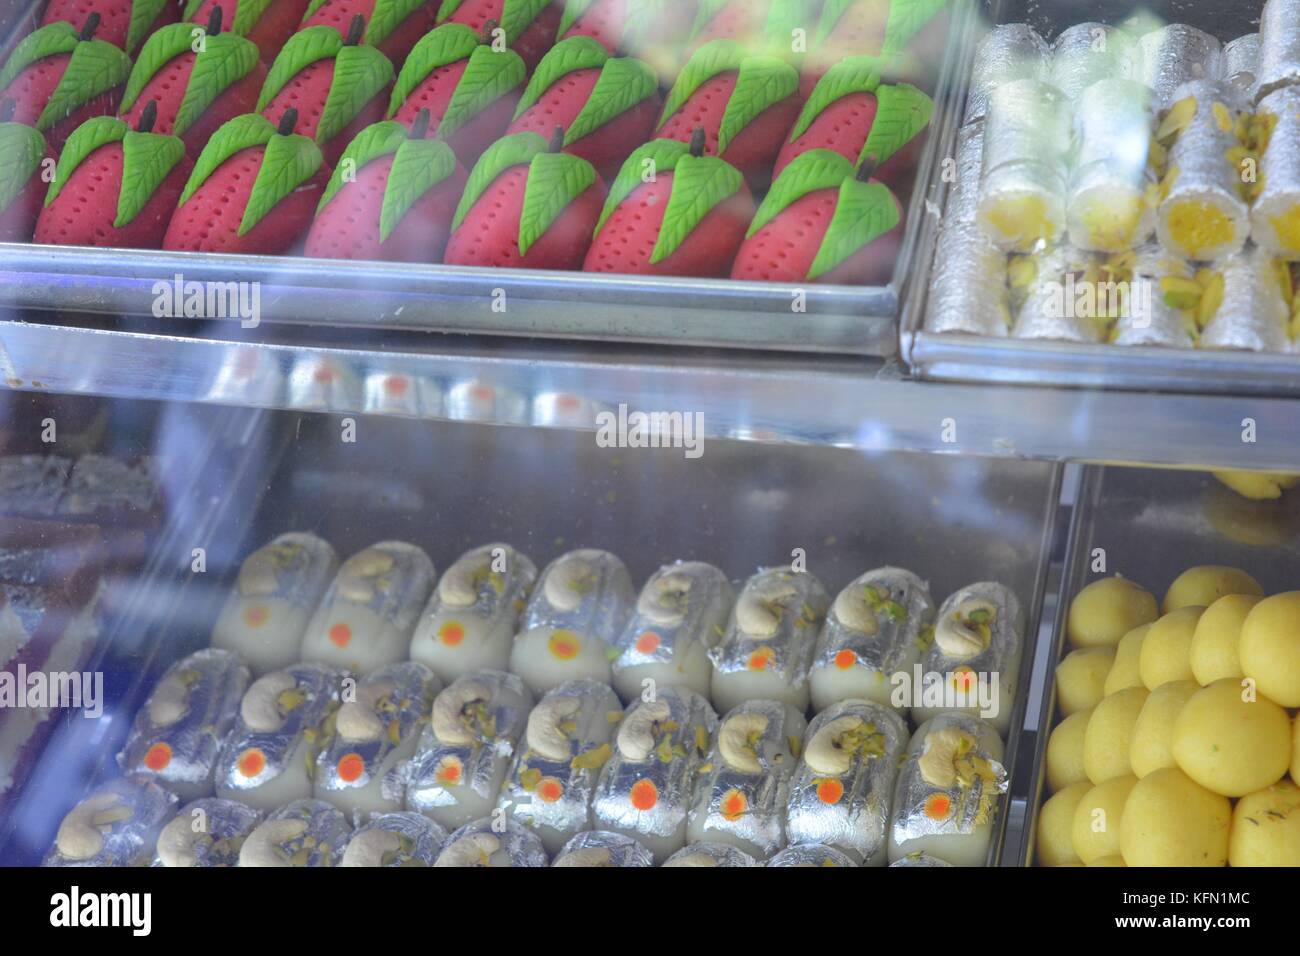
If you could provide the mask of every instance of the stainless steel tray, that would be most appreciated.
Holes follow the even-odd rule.
[[[931,273],[940,267],[934,263],[939,211],[946,203],[947,185],[939,177],[941,166],[930,166],[931,177],[925,190],[930,216],[919,238],[911,283],[904,292],[901,315],[901,353],[917,377],[937,380],[1246,394],[1300,396],[1300,356],[1295,355],[1062,343],[955,334],[932,334],[923,329]],[[1231,4],[1207,0],[1161,0],[1143,5],[1129,0],[1102,0],[1084,5],[1070,0],[992,0],[983,4],[985,19],[992,23],[1027,22],[1050,38],[1067,26],[1088,20],[1118,23],[1137,12],[1153,14],[1169,22],[1190,23],[1227,41],[1257,29],[1264,0],[1237,0]],[[969,86],[973,52],[983,28],[978,24],[963,36],[950,38],[950,66],[957,73],[946,89],[949,98],[936,110],[944,119],[936,129],[941,156],[952,156]]]

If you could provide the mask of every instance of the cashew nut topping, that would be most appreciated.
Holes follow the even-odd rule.
[[[832,776],[841,776],[849,771],[854,757],[854,748],[845,745],[844,738],[866,727],[861,716],[845,715],[828,722],[817,731],[807,745],[804,758],[808,766],[817,773]]]
[[[741,772],[755,774],[762,772],[763,766],[757,752],[758,744],[769,723],[767,715],[755,712],[741,712],[730,717],[722,724],[718,738],[719,750],[724,761],[732,768]]]
[[[623,757],[632,761],[644,761],[656,747],[655,732],[657,724],[668,719],[671,714],[671,709],[667,701],[659,698],[652,702],[640,704],[627,715],[619,728],[617,739],[617,746]]]
[[[111,792],[102,792],[90,796],[75,807],[63,818],[56,836],[56,845],[60,853],[68,859],[82,860],[94,858],[103,849],[106,833],[111,829],[112,817],[119,816],[110,812],[123,801],[119,795]]]
[[[249,597],[264,597],[272,594],[278,589],[278,570],[284,559],[287,549],[273,545],[268,545],[257,550],[245,560],[238,575],[237,590],[241,595]]]
[[[696,852],[677,855],[662,865],[666,867],[715,867],[719,865],[716,859],[707,853]]]
[[[491,572],[491,551],[481,549],[463,556],[446,571],[439,583],[439,595],[443,604],[455,608],[468,608],[477,602],[481,584]]]
[[[612,865],[611,855],[608,848],[600,847],[584,847],[572,851],[555,860],[553,867],[608,867]]]
[[[879,628],[876,612],[868,600],[866,594],[866,587],[870,587],[856,582],[841,590],[834,603],[833,612],[840,623],[850,630],[867,635],[875,635]]]
[[[179,674],[173,674],[157,686],[149,699],[148,712],[150,722],[157,727],[170,727],[179,721],[186,713],[189,694],[189,686]]]
[[[501,848],[500,840],[488,831],[469,834],[447,847],[434,863],[435,867],[477,867],[488,866],[491,856]]]
[[[571,755],[570,735],[560,726],[567,718],[572,718],[580,712],[582,703],[579,698],[571,696],[545,697],[530,713],[527,724],[527,738],[528,746],[546,759],[554,761],[567,761]]]
[[[243,867],[288,867],[292,865],[290,857],[282,851],[282,845],[303,835],[308,829],[307,821],[297,819],[281,819],[267,821],[258,826],[245,841],[240,850],[239,865]]]
[[[679,572],[672,572],[659,577],[652,587],[644,589],[638,599],[637,608],[638,613],[657,624],[668,626],[679,624],[682,620],[688,607],[690,593],[694,582],[689,575]]]
[[[991,638],[990,626],[997,613],[997,606],[987,600],[973,599],[964,602],[939,622],[935,631],[935,642],[947,657],[961,659],[972,657],[982,652],[989,645]]]
[[[773,575],[752,586],[745,589],[736,605],[736,621],[742,631],[747,634],[762,637],[770,637],[777,633],[784,612],[798,597],[798,590],[788,581]]]
[[[462,680],[454,683],[442,691],[435,699],[432,712],[431,726],[440,741],[451,746],[465,746],[475,743],[476,736],[471,726],[465,719],[466,709],[476,703],[488,703],[492,698],[492,689],[485,683],[475,680]]]
[[[953,787],[958,782],[957,760],[975,747],[976,742],[972,736],[956,726],[948,726],[927,734],[918,767],[922,777],[930,784],[945,789]]]
[[[552,606],[561,611],[570,611],[578,607],[585,596],[596,588],[598,581],[598,569],[583,557],[577,554],[572,554],[559,561],[546,576],[544,591],[546,599]]]
[[[278,671],[261,677],[248,688],[241,702],[240,714],[245,725],[254,732],[276,732],[285,724],[286,716],[280,705],[280,695],[297,687],[297,682],[288,671]]]
[[[383,865],[383,858],[386,853],[395,853],[400,849],[401,841],[397,833],[380,828],[374,828],[357,834],[348,844],[343,855],[340,865],[346,867],[378,867]]]
[[[367,548],[349,558],[340,569],[337,580],[339,594],[348,600],[360,603],[368,603],[373,597],[375,592],[374,579],[392,570],[396,561],[390,553],[373,548]]]
[[[197,866],[198,856],[195,848],[201,837],[206,839],[206,834],[195,832],[190,817],[186,814],[181,814],[170,821],[161,831],[157,843],[157,854],[166,867],[179,868],[188,868]]]
[[[336,726],[341,739],[355,742],[380,740],[384,735],[386,728],[384,723],[369,706],[358,701],[350,701],[342,704],[337,713]]]

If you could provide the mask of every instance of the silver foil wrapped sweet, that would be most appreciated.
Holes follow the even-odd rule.
[[[486,668],[463,676],[444,689],[435,699],[430,726],[423,733],[415,756],[404,772],[407,780],[405,808],[422,813],[451,830],[491,813],[535,698],[518,676]]]
[[[932,631],[935,606],[926,583],[909,570],[885,566],[861,574],[836,596],[816,646],[810,679],[813,709],[819,712],[845,699],[864,699],[891,707],[896,674],[910,675]],[[906,716],[907,707],[898,708]]]
[[[429,378],[388,371],[372,371],[366,374],[364,385],[364,409],[365,413],[417,417],[441,418],[443,414],[442,392],[437,383]]]
[[[1012,23],[995,26],[981,42],[976,51],[971,76],[971,82],[963,122],[967,124],[984,116],[987,110],[989,92],[1005,83],[1017,79],[1046,79],[1051,63],[1050,47],[1041,35],[1028,24]]]
[[[934,271],[926,305],[925,328],[927,332],[968,334],[995,337],[1006,337],[1011,329],[1007,287],[1007,256],[993,245],[975,225],[946,220],[937,241]]]
[[[249,679],[249,671],[233,652],[207,648],[182,659],[169,667],[135,718],[126,745],[116,760],[123,773],[150,777],[185,801],[212,794],[216,764],[221,744],[233,724]]]
[[[672,854],[661,866],[665,867],[747,867],[760,865],[752,856],[731,845],[705,842],[692,844]]]
[[[888,867],[952,867],[951,863],[929,854],[919,851],[908,853],[902,857],[890,863]]]
[[[833,847],[815,843],[805,843],[789,847],[778,854],[767,863],[767,867],[855,867],[859,865],[853,858]]]
[[[1003,754],[1001,739],[991,726],[981,719],[963,714],[942,714],[923,724],[912,738],[905,763],[899,774],[890,825],[889,852],[890,862],[899,862],[918,850],[930,852],[957,866],[985,866],[1002,797],[1008,788],[1008,774],[1002,764]]]
[[[443,827],[419,813],[403,811],[375,814],[352,834],[340,862],[345,867],[432,867],[448,840],[448,832]]]
[[[538,837],[530,830],[503,816],[495,816],[464,825],[452,833],[434,865],[438,867],[547,867],[548,857]]]
[[[1257,96],[1261,98],[1283,87],[1300,84],[1300,0],[1268,0],[1264,6],[1260,21],[1260,47],[1257,86]]]
[[[1062,31],[1052,43],[1052,59],[1048,80],[1069,99],[1074,100],[1086,89],[1099,80],[1112,77],[1135,79],[1139,77],[1142,67],[1142,49],[1132,36],[1120,28],[1096,22],[1085,22],[1070,27]]]
[[[1267,145],[1259,161],[1260,192],[1255,196],[1251,212],[1251,236],[1254,242],[1272,255],[1290,261],[1300,260],[1300,85],[1280,88],[1261,99],[1256,108],[1256,123],[1269,130]]]
[[[949,192],[943,218],[944,229],[950,228],[955,223],[975,225],[978,209],[980,180],[983,161],[984,129],[985,124],[983,118],[967,123],[958,131],[954,162],[954,180]]]
[[[524,739],[502,789],[499,804],[519,822],[535,830],[549,853],[558,853],[570,836],[592,826],[591,803],[600,770],[612,754],[614,737],[623,716],[622,704],[609,686],[588,679],[563,683],[543,696],[529,714]]]
[[[1121,251],[1146,240],[1154,231],[1155,217],[1147,196],[1156,178],[1148,160],[1154,121],[1151,89],[1138,82],[1117,78],[1101,79],[1081,92],[1075,102],[1074,127],[1076,154],[1067,197],[1067,230],[1070,242],[1080,249],[1111,252]]]
[[[1133,265],[1128,278],[1129,304],[1118,316],[1111,340],[1113,344],[1127,346],[1155,346],[1190,348],[1195,344],[1195,321],[1188,309],[1179,307],[1176,301],[1166,296],[1161,283],[1166,278],[1192,280],[1195,272],[1188,262],[1169,253],[1152,241],[1132,252]]]
[[[239,867],[333,867],[339,865],[346,845],[351,837],[352,829],[345,815],[329,803],[311,799],[299,799],[291,802],[272,813],[247,836],[240,850]]]
[[[639,701],[628,710],[618,730],[613,754],[601,770],[593,802],[593,815],[597,826],[633,837],[650,849],[660,863],[686,843],[688,815],[698,772],[711,747],[718,720],[713,709],[704,697],[684,688],[660,688],[652,701]]]
[[[290,407],[300,410],[321,411],[360,411],[363,407],[362,383],[351,366],[330,357],[307,355],[295,361],[288,377],[288,397]]]
[[[370,546],[345,560],[306,630],[301,658],[348,669],[360,675],[407,658],[414,627],[435,583],[435,567],[423,549],[402,541],[383,541]]]
[[[1024,300],[1017,310],[1012,336],[1016,338],[1088,343],[1100,342],[1110,304],[1098,302],[1094,255],[1065,244],[1042,248],[1019,264],[1033,274],[1023,290]]]
[[[678,562],[659,568],[644,585],[632,615],[615,645],[619,653],[612,666],[614,685],[623,700],[632,701],[645,691],[644,681],[651,680],[658,686],[683,686],[708,697],[712,666],[707,652],[722,639],[735,594],[723,571],[704,562]]]
[[[1215,264],[1214,268],[1222,273],[1224,279],[1223,300],[1202,332],[1200,342],[1201,348],[1275,352],[1289,349],[1288,325],[1289,309],[1283,297],[1275,260],[1264,250],[1252,244],[1241,252]]]
[[[325,541],[309,533],[291,532],[280,535],[248,556],[241,566],[234,589],[224,605],[213,631],[212,646],[237,652],[257,677],[298,661],[307,625],[337,570],[338,562],[333,548]]]
[[[913,694],[920,694],[920,701],[913,699],[913,721],[927,721],[941,713],[958,712],[984,717],[1004,735],[1010,723],[1023,647],[1024,617],[1019,599],[1008,587],[996,582],[979,582],[959,589],[945,600],[936,615],[934,640],[923,656]]]
[[[48,867],[92,867],[145,866],[150,862],[160,831],[176,812],[176,795],[145,778],[118,778],[84,799],[65,815],[58,829],[54,844],[45,855],[42,865]]]
[[[241,701],[239,718],[223,745],[217,762],[216,795],[268,811],[295,799],[310,797],[317,755],[329,745],[345,672],[319,664],[302,663],[265,675],[252,683]]]
[[[431,667],[438,676],[448,683],[478,668],[506,669],[520,615],[536,581],[537,569],[528,557],[507,544],[494,542],[471,549],[460,556],[443,574],[422,613],[411,642],[410,658]]]
[[[785,845],[785,820],[789,781],[796,768],[807,723],[802,712],[778,701],[749,701],[733,709],[720,721],[716,742],[707,762],[701,767],[696,799],[688,823],[688,841],[732,843],[755,858],[766,859]]]
[[[1195,80],[1214,80],[1223,76],[1221,44],[1217,38],[1191,25],[1180,23],[1171,23],[1140,36],[1141,60],[1140,81],[1154,92],[1156,110],[1168,108],[1172,104],[1174,91],[1184,83]]]
[[[813,575],[786,566],[762,569],[747,580],[735,604],[724,639],[708,652],[714,666],[711,682],[711,699],[720,709],[729,710],[747,700],[779,700],[806,711],[810,699],[808,673],[817,637],[829,605],[829,597],[822,583]]]
[[[834,847],[865,866],[885,864],[887,827],[897,770],[909,736],[904,720],[890,708],[863,700],[848,700],[822,711],[809,725],[802,761],[791,783],[786,825],[790,843],[819,843]]]
[[[202,798],[188,804],[162,829],[157,839],[154,866],[178,868],[233,867],[239,865],[239,855],[244,841],[263,819],[262,812],[235,801],[216,798]]]
[[[1221,65],[1221,77],[1244,91],[1253,101],[1256,97],[1261,46],[1260,33],[1250,33],[1236,38],[1223,46]]]
[[[314,797],[331,803],[347,812],[378,813],[402,810],[405,788],[404,763],[412,757],[429,718],[435,697],[442,688],[441,682],[425,665],[409,661],[383,667],[357,682],[354,688],[345,687],[343,701],[334,719],[335,733],[316,761]]]
[[[617,655],[613,647],[632,610],[633,594],[630,577],[621,559],[609,552],[596,549],[582,549],[569,552],[551,562],[543,571],[524,612],[510,658],[510,670],[520,676],[535,694],[542,694],[567,680],[586,678],[611,684],[611,661]]]
[[[588,831],[574,835],[563,847],[552,863],[553,867],[622,867],[633,868],[654,866],[653,854],[636,840],[625,835],[608,831]]]
[[[529,424],[530,412],[527,398],[518,391],[477,379],[469,379],[452,384],[446,392],[445,401],[445,413],[447,418],[458,421],[475,421],[496,424]]]

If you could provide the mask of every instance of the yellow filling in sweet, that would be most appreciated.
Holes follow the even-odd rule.
[[[1270,217],[1269,222],[1275,232],[1278,242],[1284,251],[1293,253],[1300,250],[1300,205],[1292,205],[1286,212],[1278,216]]]
[[[1013,243],[1017,251],[1028,251],[1038,240],[1052,238],[1056,233],[1056,224],[1052,222],[1046,202],[1039,196],[1007,197],[993,204],[985,213],[986,222],[1007,242]]]
[[[1222,210],[1203,201],[1186,200],[1173,203],[1168,209],[1167,222],[1171,237],[1186,253],[1190,258],[1201,258],[1204,251],[1229,243],[1234,236],[1234,226],[1232,221]]]
[[[1121,251],[1132,246],[1145,206],[1145,198],[1137,196],[1125,195],[1103,200],[1093,197],[1083,202],[1077,216],[1085,229],[1091,244],[1101,251],[1114,252]]]

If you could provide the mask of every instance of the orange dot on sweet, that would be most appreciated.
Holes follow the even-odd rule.
[[[465,636],[465,630],[461,623],[454,621],[450,621],[443,624],[438,631],[438,639],[445,645],[451,647],[459,645],[463,640]]]
[[[544,802],[549,803],[554,803],[561,799],[564,791],[563,784],[556,777],[545,777],[539,783],[536,790],[539,799]]]
[[[463,770],[460,760],[453,756],[447,756],[440,762],[435,773],[435,778],[439,783],[455,785],[461,782],[463,775]]]
[[[723,817],[729,821],[735,821],[743,815],[748,808],[748,801],[744,794],[737,790],[731,789],[724,794],[720,802],[720,809]]]
[[[648,779],[642,779],[634,783],[630,792],[630,800],[634,808],[641,811],[648,811],[654,808],[658,801],[658,793],[656,785]]]
[[[650,654],[659,648],[661,641],[660,635],[652,631],[646,631],[637,638],[635,645],[636,650],[643,654]]]
[[[342,648],[346,647],[350,642],[353,635],[349,625],[342,623],[332,625],[328,633],[328,639],[336,646]]]
[[[256,605],[246,609],[243,616],[246,625],[251,628],[259,628],[269,619],[270,613],[269,609],[262,605]]]
[[[493,388],[486,386],[476,386],[472,389],[471,394],[474,400],[484,402],[493,400],[495,394]]]
[[[578,397],[572,394],[565,393],[558,396],[556,402],[558,408],[567,411],[571,411],[575,409],[579,406],[580,401]]]
[[[314,380],[320,384],[330,384],[334,379],[334,372],[329,366],[321,366],[314,373]]]
[[[552,634],[548,641],[548,648],[551,654],[561,660],[571,660],[578,656],[581,650],[581,642],[573,631],[559,630]]]
[[[846,649],[840,651],[835,655],[834,662],[839,669],[849,669],[856,665],[858,659],[856,653],[851,650]]]
[[[236,766],[239,773],[246,778],[253,778],[260,774],[266,766],[266,756],[260,748],[249,748],[241,753],[237,759]]]
[[[390,395],[399,396],[405,394],[409,385],[409,380],[402,376],[394,376],[386,377],[384,384],[385,391]]]
[[[143,760],[144,766],[153,771],[161,771],[169,765],[172,757],[172,749],[167,743],[159,742],[151,746],[146,753]]]
[[[816,792],[818,797],[824,804],[833,805],[837,803],[843,798],[844,792],[843,784],[837,779],[823,779],[817,785]]]
[[[760,671],[766,669],[772,661],[772,652],[767,649],[761,649],[752,653],[749,658],[747,665],[749,670]]]
[[[338,775],[341,780],[351,783],[359,779],[365,771],[365,761],[359,753],[351,752],[340,758],[337,770]]]
[[[932,820],[944,820],[949,816],[952,808],[951,800],[946,793],[935,793],[926,798],[924,805],[924,814]]]

